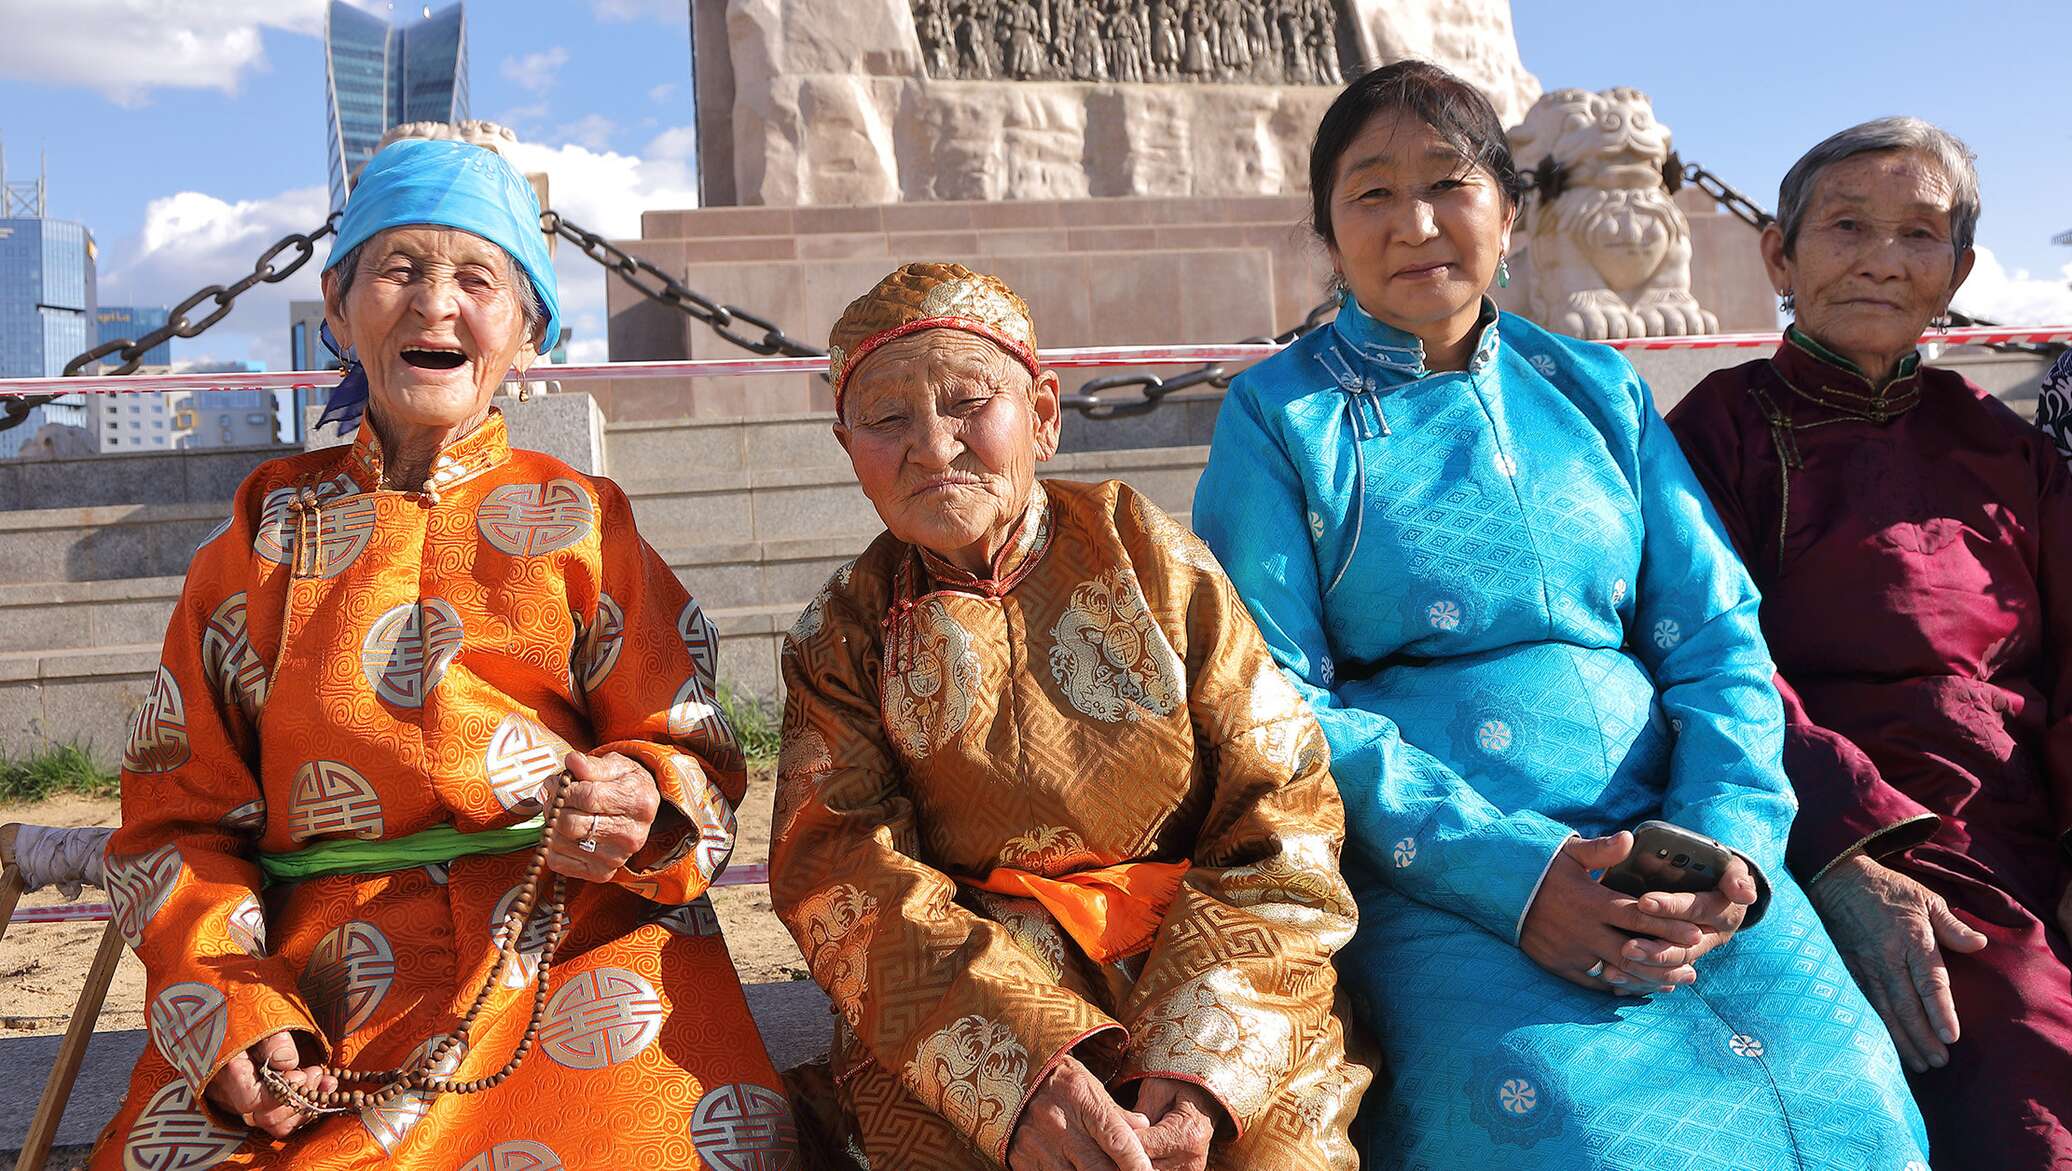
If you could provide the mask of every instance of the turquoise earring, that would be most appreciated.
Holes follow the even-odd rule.
[[[1499,266],[1497,272],[1497,283],[1499,288],[1508,288],[1511,282],[1511,277],[1508,262],[1507,255],[1500,256]]]

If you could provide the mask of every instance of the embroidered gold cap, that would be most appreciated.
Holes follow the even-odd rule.
[[[1039,371],[1033,322],[1027,304],[1001,280],[954,263],[916,262],[904,265],[884,278],[869,292],[851,302],[830,331],[830,377],[834,390],[836,414],[840,416],[848,374],[873,350],[886,343],[928,328],[949,328],[975,334],[995,343],[1035,374]]]

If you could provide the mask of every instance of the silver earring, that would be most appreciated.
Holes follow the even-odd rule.
[[[1327,283],[1327,292],[1334,299],[1343,299],[1352,292],[1341,271],[1334,270]]]
[[[1780,294],[1778,307],[1780,312],[1787,314],[1795,315],[1796,302],[1793,290],[1785,290]]]
[[[1947,306],[1931,320],[1931,325],[1934,331],[1939,333],[1946,332],[1953,326],[1954,321],[1949,311]]]
[[[1511,282],[1511,276],[1508,264],[1507,253],[1500,256],[1497,274],[1497,283],[1499,288],[1508,288]]]

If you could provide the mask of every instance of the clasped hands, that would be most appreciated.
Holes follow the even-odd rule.
[[[646,843],[661,805],[654,777],[637,761],[618,753],[592,755],[571,751],[565,759],[568,795],[557,823],[547,828],[548,867],[556,873],[591,882],[605,882]],[[337,1089],[337,1079],[307,1052],[308,1038],[286,1030],[269,1034],[229,1061],[209,1083],[205,1096],[221,1110],[276,1138],[285,1138],[312,1117],[275,1096],[260,1078],[261,1067],[270,1067],[297,1092],[328,1092]],[[549,790],[541,799],[550,805],[555,792]]]
[[[1069,1054],[1052,1067],[1034,1086],[1009,1144],[1008,1171],[1203,1171],[1219,1121],[1227,1116],[1215,1098],[1196,1084],[1173,1078],[1153,1077],[1137,1082],[1138,1092],[1134,1111],[1121,1106],[1100,1079]]]
[[[1649,892],[1635,899],[1605,887],[1590,875],[1623,861],[1633,849],[1633,834],[1622,831],[1602,838],[1571,838],[1557,854],[1528,910],[1521,933],[1520,948],[1540,966],[1576,985],[1628,996],[1668,991],[1697,981],[1696,961],[1731,938],[1742,924],[1758,893],[1747,863],[1735,855],[1713,891],[1698,893]]]

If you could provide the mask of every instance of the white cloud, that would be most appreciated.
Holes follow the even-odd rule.
[[[545,101],[508,108],[490,119],[499,124],[516,129],[533,124],[546,117],[550,107]]]
[[[107,259],[125,253],[132,259],[110,266],[99,275],[98,297],[103,303],[173,306],[207,284],[227,284],[250,271],[261,252],[290,232],[307,232],[322,224],[328,209],[328,194],[321,186],[294,189],[266,199],[231,202],[190,190],[150,201],[143,226],[133,244],[103,252]],[[195,340],[174,342],[180,360],[195,360],[197,350],[221,360],[252,359],[276,369],[288,368],[288,301],[319,297],[318,269],[328,254],[328,244],[319,244],[315,257],[284,282],[260,284],[239,297],[229,316]]]
[[[672,160],[694,166],[697,147],[696,129],[691,126],[677,126],[663,131],[652,138],[645,148],[644,155],[649,159]]]
[[[560,126],[551,137],[585,147],[594,151],[606,151],[610,149],[612,137],[618,130],[617,124],[609,118],[599,114],[592,113],[574,122]]]
[[[544,172],[549,176],[549,199],[554,208],[593,231],[614,238],[638,237],[641,211],[651,209],[683,209],[697,206],[696,181],[687,156],[654,152],[678,144],[687,128],[678,128],[658,136],[650,145],[650,157],[596,149],[577,144],[553,146],[523,141],[507,152],[513,164],[525,173]]]
[[[121,105],[138,105],[147,101],[150,91],[159,87],[215,89],[234,94],[246,74],[267,69],[260,30],[273,29],[301,35],[320,36],[324,26],[325,0],[61,0],[0,0],[0,78],[50,85],[74,85],[93,89]],[[371,0],[355,0],[364,7],[373,7]]]
[[[2064,264],[2054,277],[2033,277],[2025,268],[2009,272],[1988,247],[1979,246],[1973,272],[1952,303],[1958,312],[2003,324],[2016,325],[2060,324],[2072,321],[2072,263]]]
[[[500,73],[507,80],[530,92],[543,93],[557,82],[560,69],[568,62],[569,55],[565,47],[555,46],[547,50],[528,53],[521,58],[507,57],[501,62]]]
[[[639,238],[641,211],[694,208],[698,202],[695,175],[686,155],[672,153],[689,130],[680,127],[657,137],[643,156],[568,144],[556,146],[522,142],[509,153],[513,163],[526,173],[545,171],[549,177],[549,204],[578,225],[612,239]],[[556,251],[556,268],[565,322],[575,331],[569,354],[571,361],[595,362],[607,359],[606,279],[606,271],[565,240]]]
[[[651,102],[658,104],[666,103],[674,94],[678,87],[677,83],[667,82],[655,86],[649,89],[648,97]]]
[[[667,24],[688,25],[689,0],[592,0],[591,9],[598,20],[608,22],[631,22],[651,20]]]

